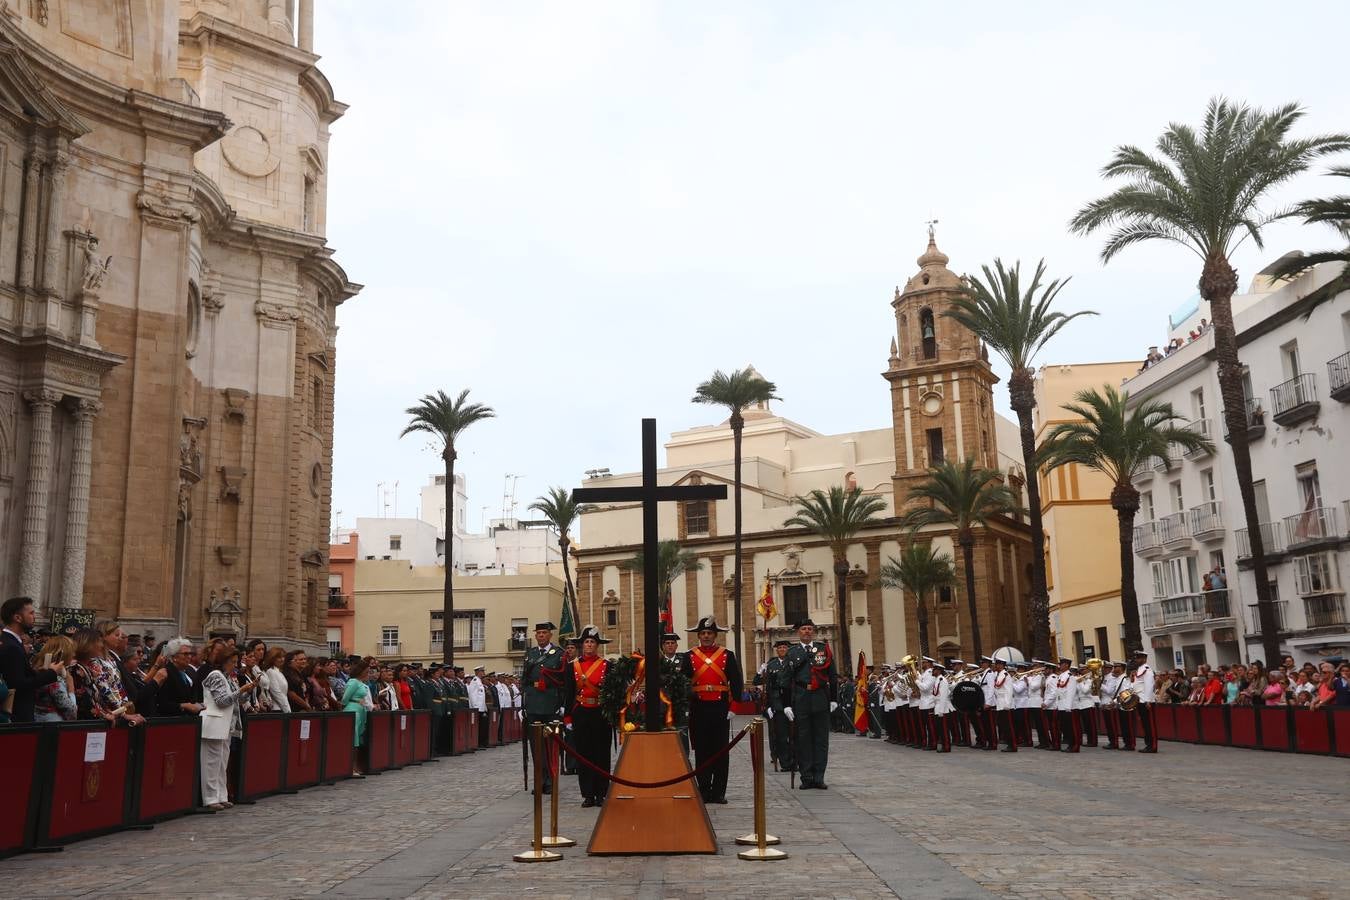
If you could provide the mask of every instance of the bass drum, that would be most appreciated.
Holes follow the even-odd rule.
[[[950,699],[954,708],[960,712],[969,713],[979,712],[984,706],[984,693],[982,688],[976,681],[962,681],[953,686]]]

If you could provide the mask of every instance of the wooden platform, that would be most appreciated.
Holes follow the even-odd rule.
[[[612,783],[587,848],[591,855],[708,854],[717,853],[716,837],[694,780],[688,779],[664,788],[640,789]],[[691,771],[677,731],[631,732],[625,738],[614,771],[616,775],[635,782],[661,781]]]

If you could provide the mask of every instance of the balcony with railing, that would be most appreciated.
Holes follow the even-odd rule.
[[[1343,594],[1326,594],[1317,596],[1311,596],[1303,598],[1307,628],[1333,627],[1350,625],[1346,615],[1344,598]]]
[[[1316,396],[1315,375],[1311,373],[1304,373],[1295,376],[1271,389],[1273,419],[1279,424],[1287,427],[1315,418],[1318,414],[1320,406]]]
[[[1153,467],[1156,472],[1165,472],[1175,470],[1180,466],[1183,456],[1183,452],[1181,447],[1177,445],[1169,445],[1165,456],[1159,456],[1154,458]]]
[[[1171,551],[1183,550],[1191,546],[1191,536],[1187,522],[1187,516],[1185,512],[1176,512],[1163,517],[1159,522],[1160,541],[1164,549]]]
[[[1337,401],[1350,403],[1350,351],[1335,358],[1328,362],[1328,374],[1330,390],[1330,396]]]
[[[327,600],[327,607],[331,610],[346,610],[351,608],[351,596],[349,595],[330,593]]]
[[[383,657],[398,656],[402,655],[402,642],[387,642],[383,640],[379,640],[376,644],[376,648],[374,652],[377,657]]]
[[[1190,532],[1193,537],[1203,542],[1208,542],[1222,539],[1225,529],[1222,517],[1222,503],[1216,500],[1204,503],[1189,510],[1188,515]]]
[[[1271,605],[1275,616],[1275,627],[1277,633],[1283,633],[1288,630],[1287,619],[1287,613],[1288,601],[1273,601]],[[1248,604],[1248,635],[1260,635],[1264,633],[1261,626],[1259,606],[1255,604]]]
[[[1187,450],[1184,455],[1186,459],[1195,460],[1209,456],[1212,452],[1213,429],[1211,420],[1207,418],[1201,418],[1193,421],[1184,426],[1185,430],[1205,439],[1212,443],[1208,445]]]
[[[1333,507],[1315,507],[1284,519],[1286,546],[1291,549],[1308,547],[1327,541],[1337,540],[1340,536],[1337,519],[1337,509]]]
[[[1227,590],[1217,590],[1162,599],[1145,605],[1141,609],[1141,626],[1147,630],[1162,630],[1178,626],[1202,624],[1232,619]]]
[[[1151,466],[1147,461],[1139,465],[1131,472],[1130,479],[1132,484],[1139,485],[1146,484],[1152,481],[1153,471]]]
[[[1265,413],[1258,399],[1249,397],[1244,403],[1244,415],[1246,426],[1243,438],[1249,442],[1259,439],[1265,432]],[[1231,438],[1225,417],[1223,433],[1224,440],[1231,443]]]
[[[507,653],[523,653],[529,647],[529,640],[523,635],[513,635],[507,639]]]
[[[1161,556],[1162,550],[1159,523],[1155,521],[1135,525],[1133,537],[1134,550],[1136,554],[1146,558]]]
[[[1284,530],[1282,523],[1278,522],[1260,523],[1259,530],[1264,554],[1268,557],[1277,554],[1281,554],[1285,551]],[[1247,528],[1240,528],[1235,531],[1238,559],[1246,559],[1252,557]]]

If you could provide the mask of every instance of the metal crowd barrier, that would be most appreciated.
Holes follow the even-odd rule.
[[[1326,707],[1316,710],[1290,706],[1262,706],[1214,705],[1202,706],[1155,704],[1153,708],[1159,740],[1286,752],[1344,756],[1350,757],[1350,707]],[[1099,710],[1099,715],[1109,714]]]

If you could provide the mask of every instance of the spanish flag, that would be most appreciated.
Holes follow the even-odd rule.
[[[760,598],[757,604],[757,612],[765,619],[766,623],[776,615],[776,610],[769,578],[766,573],[763,590]]]
[[[858,659],[853,718],[853,723],[856,730],[861,733],[866,733],[869,729],[869,718],[867,704],[868,673],[864,653],[860,650]]]

